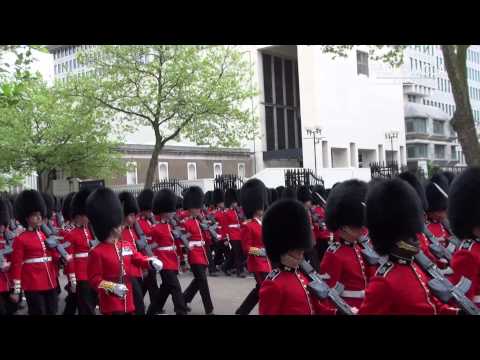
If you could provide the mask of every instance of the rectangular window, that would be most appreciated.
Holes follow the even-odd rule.
[[[127,165],[127,173],[126,175],[127,185],[136,185],[138,180],[137,175],[137,163],[135,162],[128,162]]]
[[[213,166],[214,177],[219,176],[223,175],[222,174],[222,163],[214,163]]]
[[[265,109],[265,117],[266,135],[267,147],[267,151],[271,151],[275,150],[275,139],[274,124],[273,111],[273,107],[271,106],[266,106]]]
[[[293,106],[294,104],[293,89],[294,89],[293,84],[293,68],[292,70],[293,65],[292,61],[288,60],[285,60],[284,67],[285,65],[285,81],[286,101],[286,105],[289,106]]]
[[[263,54],[263,69],[264,85],[264,89],[265,103],[273,103],[272,94],[272,84],[271,63],[271,56],[269,55]]]
[[[451,160],[456,160],[458,159],[457,155],[456,146],[451,146]]]
[[[188,162],[187,165],[187,179],[190,180],[196,180],[197,178],[197,174],[196,163],[194,162]]]
[[[282,105],[284,104],[283,93],[283,78],[282,59],[277,57],[274,57],[274,68],[275,90],[275,94],[276,104],[280,104]]]
[[[169,175],[168,174],[168,162],[159,162],[158,165],[158,174],[159,180],[163,180],[168,179]]]
[[[282,108],[278,108],[276,109],[277,121],[277,134],[278,150],[286,149],[285,148],[285,128],[284,109]]]
[[[434,149],[435,159],[445,159],[445,150],[446,146],[444,145],[434,145]]]
[[[295,148],[295,128],[294,115],[294,111],[290,109],[287,109],[287,129],[288,133],[287,142],[287,149],[291,149]]]
[[[245,177],[246,171],[245,167],[245,163],[238,163],[237,166],[238,177],[243,178]]]
[[[439,135],[444,135],[444,122],[440,120],[433,120],[433,130],[434,134]]]
[[[357,51],[357,74],[363,74],[367,76],[369,76],[368,57],[368,53],[361,51]]]
[[[427,132],[427,119],[423,118],[407,118],[406,121],[406,127],[407,133],[422,133],[426,134]]]
[[[410,158],[427,158],[428,146],[427,144],[407,144],[407,156]]]

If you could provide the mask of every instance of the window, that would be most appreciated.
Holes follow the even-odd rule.
[[[158,167],[159,180],[163,180],[168,179],[168,162],[159,162]]]
[[[73,62],[71,59],[69,62],[69,71],[72,71],[73,67]]]
[[[413,70],[413,59],[414,58],[410,57],[410,70]]]
[[[456,160],[458,159],[457,155],[456,146],[451,146],[451,160]]]
[[[433,120],[433,133],[437,135],[444,135],[444,122],[440,120]]]
[[[415,70],[419,69],[418,68],[418,62],[416,58],[415,60]]]
[[[197,176],[196,163],[187,163],[187,176],[188,180],[196,180],[197,178]]]
[[[418,133],[427,133],[427,119],[423,118],[407,118],[406,121],[406,129],[408,134],[408,132],[413,133],[411,132]]]
[[[368,59],[368,53],[360,51],[357,51],[357,74],[365,74],[363,75],[369,76]]]
[[[434,145],[434,151],[435,159],[445,159],[445,150],[446,146],[444,145]]]
[[[245,164],[243,163],[238,163],[237,167],[238,173],[238,177],[243,178],[245,177]]]
[[[127,174],[126,178],[127,181],[127,185],[135,185],[138,183],[137,180],[137,163],[135,162],[128,162],[127,165]]]
[[[407,156],[410,158],[425,158],[427,157],[428,149],[428,145],[426,144],[407,144]]]
[[[222,164],[220,163],[214,163],[213,166],[214,173],[214,177],[222,175]]]
[[[77,67],[77,61],[75,58],[73,61],[73,68],[76,69]]]

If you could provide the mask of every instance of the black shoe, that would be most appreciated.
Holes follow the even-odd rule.
[[[211,272],[210,271],[209,276],[214,277],[218,277],[219,275],[216,271],[215,272]]]
[[[207,315],[216,315],[213,313],[213,309],[211,312],[204,314]]]
[[[192,311],[192,310],[187,304],[186,306],[186,312],[188,313]]]

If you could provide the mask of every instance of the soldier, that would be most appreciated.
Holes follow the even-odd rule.
[[[40,193],[34,190],[24,190],[17,197],[15,201],[15,213],[19,221],[26,230],[15,238],[13,245],[13,251],[11,259],[11,275],[14,289],[11,297],[12,301],[18,303],[22,287],[24,289],[29,313],[31,315],[55,315],[57,310],[58,295],[56,290],[57,286],[56,270],[53,262],[59,260],[59,254],[53,249],[48,248],[45,243],[46,235],[39,229],[46,215],[46,205]]]
[[[285,188],[282,194],[282,199],[292,199],[296,200],[297,198],[297,193],[295,188],[291,187],[286,187],[288,188]]]
[[[456,177],[451,187],[449,196],[448,215],[453,233],[461,240],[461,244],[459,248],[453,255],[451,262],[451,266],[454,272],[451,278],[452,283],[457,283],[462,276],[471,280],[472,284],[466,295],[478,306],[480,306],[480,285],[479,281],[480,277],[480,167],[471,167]]]
[[[86,201],[86,211],[96,237],[101,243],[91,250],[88,260],[87,272],[90,284],[98,293],[99,297],[100,312],[105,315],[133,314],[135,310],[132,291],[131,277],[127,276],[132,261],[144,268],[153,268],[159,271],[163,264],[158,259],[146,257],[132,248],[130,244],[122,240],[122,224],[124,220],[122,208],[119,198],[110,188],[99,188],[93,192]]]
[[[312,247],[306,250],[304,255],[306,260],[313,266],[316,271],[319,271],[319,267],[320,263],[315,243],[316,239],[314,233],[314,226],[312,216],[312,205],[313,200],[312,198],[312,194],[308,187],[303,185],[297,189],[297,195],[298,201],[300,201],[306,209],[308,218],[310,223],[312,233],[313,245]]]
[[[148,245],[152,243],[152,238],[150,233],[154,226],[154,217],[152,213],[152,205],[154,196],[154,192],[150,189],[145,189],[140,192],[137,198],[138,203],[140,212],[137,221],[146,237]],[[143,282],[142,292],[144,296],[148,290],[150,301],[152,302],[158,289],[158,285],[157,281],[156,272],[153,270],[148,270],[148,273]],[[141,250],[142,254],[147,255],[146,250]]]
[[[323,186],[319,185],[315,185],[312,189],[312,204],[313,202],[312,210],[318,220],[313,223],[314,227],[315,243],[315,247],[318,255],[319,263],[323,258],[324,254],[327,249],[329,245],[329,241],[333,238],[333,233],[329,231],[326,226],[325,219],[325,211],[324,207],[326,204],[325,202],[327,197],[326,192]]]
[[[230,275],[226,270],[225,265],[228,258],[230,254],[230,244],[228,240],[228,232],[227,228],[225,224],[225,196],[223,190],[219,189],[215,189],[212,194],[212,200],[214,207],[213,211],[211,213],[215,219],[217,224],[216,232],[217,232],[219,236],[216,240],[214,238],[213,245],[215,254],[214,259],[215,267],[220,266],[223,272],[228,276]]]
[[[366,206],[367,225],[373,246],[377,253],[383,256],[389,255],[387,261],[382,264],[369,282],[364,301],[359,311],[361,315],[421,315],[454,314],[458,313],[458,309],[443,304],[431,294],[427,284],[428,277],[419,266],[414,263],[414,256],[419,252],[419,242],[416,236],[421,230],[423,226],[423,213],[420,201],[413,188],[398,178],[377,183],[369,191]]]
[[[241,231],[242,246],[245,254],[247,254],[247,268],[249,272],[254,274],[256,282],[255,288],[251,291],[234,314],[241,315],[248,315],[258,302],[259,290],[263,281],[271,270],[271,266],[266,254],[265,248],[262,238],[262,218],[265,206],[266,198],[265,186],[263,182],[254,178],[249,180],[242,186],[240,198],[242,207],[246,216],[247,220],[242,224]]]
[[[210,294],[206,272],[208,261],[205,247],[205,243],[198,218],[201,214],[201,209],[203,204],[204,196],[202,189],[197,186],[192,186],[186,192],[184,196],[184,209],[189,212],[189,216],[184,219],[184,226],[186,233],[190,234],[189,240],[188,259],[194,278],[190,284],[184,292],[184,297],[187,307],[198,291],[200,292],[206,315],[213,315],[213,306]]]
[[[73,256],[73,260],[66,268],[71,291],[77,294],[78,311],[80,315],[95,315],[95,308],[98,302],[96,291],[89,285],[87,270],[88,259],[90,251],[93,247],[92,241],[94,238],[89,226],[89,220],[86,209],[86,201],[91,192],[89,189],[83,188],[73,196],[71,203],[70,215],[73,221],[74,228],[65,234],[65,240],[70,243],[69,251]]]
[[[225,206],[227,209],[225,212],[225,224],[232,249],[226,268],[227,270],[233,266],[235,267],[237,277],[245,278],[243,263],[243,254],[241,241],[240,224],[239,215],[237,211],[238,205],[238,201],[235,189],[230,188],[225,191]]]
[[[163,307],[170,294],[174,305],[174,310],[177,315],[186,315],[188,310],[184,300],[180,283],[178,279],[179,262],[176,252],[175,240],[172,235],[172,229],[169,221],[175,212],[176,200],[176,195],[170,189],[161,189],[155,196],[153,200],[153,211],[155,215],[160,217],[160,222],[151,229],[152,242],[159,246],[154,249],[155,254],[163,263],[163,268],[160,273],[162,280],[160,288],[153,300],[148,310],[147,315],[152,315],[158,313],[164,313]]]
[[[428,204],[428,208],[426,214],[426,226],[430,231],[439,241],[444,247],[448,247],[448,239],[450,235],[442,224],[447,218],[447,211],[448,201],[447,197],[449,185],[448,184],[448,179],[440,173],[439,173],[432,176],[430,180],[425,187],[425,192]]]
[[[300,272],[298,268],[303,259],[304,251],[313,247],[311,226],[305,209],[298,201],[288,200],[278,200],[267,210],[263,219],[262,234],[268,256],[274,268],[262,283],[259,293],[259,315],[302,315],[325,314],[335,314],[336,310],[325,306],[312,296],[307,288],[309,280]]]
[[[341,295],[347,304],[358,309],[362,303],[369,278],[367,264],[362,254],[362,249],[357,240],[364,234],[364,206],[367,190],[367,184],[359,180],[353,179],[344,182],[335,187],[329,195],[326,208],[326,226],[332,231],[336,232],[338,240],[330,245],[326,252],[320,265],[320,272],[326,276],[328,286],[333,287],[338,282],[344,285],[345,289]]]
[[[285,191],[285,187],[283,186],[278,186],[277,188],[276,186],[277,198],[278,200],[283,198],[283,192]]]
[[[8,272],[11,264],[9,260],[10,256],[5,253],[2,257],[2,261],[0,264],[0,315],[12,314],[15,311],[10,311],[12,304],[9,298],[10,292],[10,281]],[[9,231],[10,217],[7,200],[0,198],[0,251],[5,252],[8,247],[11,245],[7,243],[7,232]]]

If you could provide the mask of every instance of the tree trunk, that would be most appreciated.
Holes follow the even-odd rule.
[[[48,171],[47,180],[45,188],[45,192],[52,194],[53,194],[53,180],[56,180],[57,178],[57,174],[56,169],[51,169],[53,170]]]
[[[38,191],[43,192],[44,192],[45,182],[43,176],[43,171],[38,170],[36,171],[37,175],[37,187]]]
[[[144,186],[144,189],[151,189],[155,176],[158,166],[158,157],[163,146],[162,139],[158,128],[154,128],[156,141],[154,147],[147,171],[146,178]]]
[[[476,128],[469,97],[466,60],[466,53],[469,45],[442,45],[441,47],[448,76],[451,83],[454,100],[456,105],[456,109],[452,118],[451,123],[458,136],[458,139],[467,163],[470,166],[480,165],[480,145],[478,140]]]

